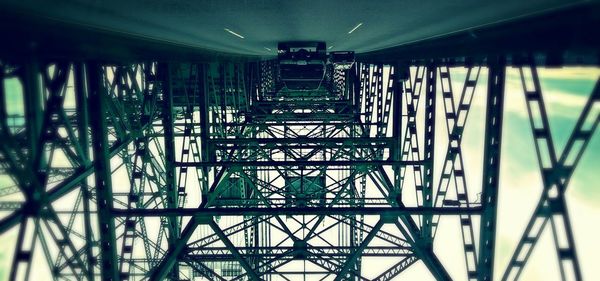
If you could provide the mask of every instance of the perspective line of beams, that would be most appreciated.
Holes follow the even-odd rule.
[[[390,216],[431,214],[432,215],[459,215],[480,214],[482,209],[478,206],[472,207],[335,207],[331,208],[323,207],[298,207],[276,208],[278,209],[252,207],[244,208],[188,208],[166,209],[112,209],[111,212],[116,216],[139,216],[148,217],[175,216],[236,216],[245,215],[252,216],[275,215],[373,215]]]

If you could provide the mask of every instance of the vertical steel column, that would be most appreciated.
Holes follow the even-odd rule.
[[[103,71],[102,67],[98,64],[90,64],[88,70],[89,102],[89,111],[91,116],[90,123],[94,153],[94,159],[97,207],[97,212],[99,224],[99,228],[101,268],[101,274],[102,280],[118,280],[118,267],[116,246],[115,223],[111,213],[113,206],[113,198],[111,182],[110,158],[108,150],[108,134],[106,121],[105,98],[106,92],[104,88]]]
[[[12,265],[9,280],[28,280],[31,267],[31,262],[36,242],[39,226],[39,220],[40,202],[41,190],[38,182],[39,178],[38,169],[42,165],[37,165],[36,159],[43,159],[38,157],[42,151],[38,151],[43,117],[42,104],[42,93],[40,75],[40,70],[38,62],[33,59],[24,65],[23,81],[24,89],[25,117],[25,122],[27,138],[28,163],[22,163],[30,170],[30,174],[33,178],[25,179],[21,179],[22,188],[25,194],[25,215],[21,218],[15,251]]]
[[[480,281],[491,281],[493,277],[494,256],[495,248],[496,222],[497,198],[499,182],[502,124],[503,118],[503,103],[505,80],[505,66],[504,59],[500,57],[495,57],[488,60],[488,88],[486,112],[486,125],[485,129],[483,173],[482,196],[482,205],[483,211],[481,216],[480,229],[479,255],[478,272]]]
[[[82,63],[78,63],[74,65],[74,80],[76,104],[77,113],[78,135],[79,141],[82,148],[83,155],[81,155],[86,163],[89,163],[90,159],[89,150],[89,141],[88,132],[89,122],[88,105],[87,107],[88,100],[85,77],[85,65]],[[93,253],[93,234],[91,222],[90,204],[91,196],[88,185],[87,177],[81,181],[81,187],[84,215],[84,228],[86,241],[85,248],[88,266],[88,273],[87,278],[92,281],[94,277],[94,269],[97,261]]]
[[[401,145],[402,141],[402,97],[404,94],[404,82],[406,79],[410,79],[410,69],[400,64],[396,64],[394,73],[393,86],[393,99],[392,110],[393,112],[392,135],[394,142],[391,156],[394,161],[401,161],[402,155]],[[390,199],[401,202],[400,186],[401,182],[401,165],[394,165],[394,192],[397,192],[396,197]]]
[[[437,67],[433,62],[427,66],[425,102],[425,120],[424,143],[424,153],[423,158],[424,162],[423,169],[423,207],[428,208],[433,207],[433,180],[434,158],[435,128],[436,95],[437,79]],[[425,239],[424,243],[429,243],[431,248],[432,244],[432,214],[428,214],[423,216],[422,231],[421,235]]]
[[[360,113],[361,109],[361,67],[362,67],[359,63],[355,63],[349,72],[350,74],[350,78],[352,90],[352,96],[353,100],[354,112],[357,116]]]
[[[150,271],[150,280],[163,280],[177,263],[179,255],[187,245],[188,241],[196,229],[200,221],[199,217],[192,217],[185,227],[180,232],[179,238],[173,246],[168,249],[160,263]],[[200,119],[201,125],[201,138],[205,138],[201,142],[202,157],[203,161],[207,161],[208,154],[205,153],[208,146],[206,139],[208,138],[208,118],[207,95],[208,87],[206,78],[207,66],[203,64],[198,69],[202,71],[201,75],[203,83],[201,97],[199,101]],[[208,202],[208,192],[213,188],[208,188],[206,183],[201,187],[202,191],[202,201],[198,208],[203,208]],[[208,177],[208,168],[203,167],[204,177]],[[215,176],[214,185],[219,181],[218,179],[224,170],[222,169],[219,176]]]
[[[41,130],[43,116],[42,111],[42,93],[39,64],[35,61],[31,61],[24,65],[24,79],[23,83],[24,87],[25,117],[26,128],[30,150],[29,158],[32,165],[37,153],[38,143]]]
[[[199,76],[201,80],[199,104],[200,122],[200,136],[201,146],[200,148],[202,161],[210,161],[213,159],[209,159],[209,155],[213,154],[208,152],[209,148],[210,147],[208,143],[210,127],[208,117],[209,119],[208,106],[208,93],[209,91],[207,78],[208,65],[203,64],[198,66],[200,72]],[[203,175],[202,176],[203,180],[202,185],[202,190],[203,202],[204,202],[209,188],[208,185],[208,179],[209,167],[203,167],[202,170]]]
[[[178,208],[178,188],[175,177],[176,172],[175,161],[175,144],[174,135],[173,112],[173,100],[171,80],[171,69],[169,63],[162,63],[158,65],[157,72],[161,79],[163,103],[162,114],[162,120],[164,136],[163,139],[164,143],[165,165],[165,175],[167,199],[167,208]],[[179,238],[180,230],[177,216],[171,216],[168,218],[169,230],[168,241],[169,249],[172,249]],[[174,264],[171,274],[172,280],[178,280],[179,272],[178,264]]]

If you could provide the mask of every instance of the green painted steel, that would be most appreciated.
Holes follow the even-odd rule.
[[[15,125],[7,112],[5,87],[0,90],[0,162],[3,174],[9,175],[16,188],[1,190],[6,194],[23,194],[21,200],[0,200],[15,210],[0,220],[0,234],[19,228],[10,280],[29,278],[34,250],[42,255],[54,279],[111,280],[190,280],[199,277],[209,280],[275,280],[279,275],[292,280],[300,276],[349,280],[392,280],[420,261],[435,280],[453,280],[434,245],[440,220],[450,217],[459,218],[465,264],[468,280],[492,280],[495,250],[498,185],[507,57],[491,57],[481,64],[465,64],[433,59],[424,64],[390,62],[386,64],[355,63],[351,69],[339,71],[330,65],[319,88],[311,91],[288,90],[278,77],[276,61],[246,62],[218,61],[207,63],[153,62],[112,64],[104,63],[33,60],[24,64],[0,62],[2,84],[16,76],[24,82],[22,123]],[[532,127],[536,138],[546,140],[553,166],[542,171],[546,190],[532,221],[561,215],[569,246],[556,248],[560,261],[571,261],[575,280],[582,279],[563,195],[576,164],[564,163],[571,153],[580,158],[600,119],[583,128],[599,98],[597,86],[568,142],[566,154],[556,157],[546,120],[542,128]],[[487,70],[486,118],[469,122],[485,125],[482,168],[484,179],[480,186],[466,186],[462,136],[479,76]],[[515,280],[528,261],[519,258],[524,251],[527,257],[540,236],[527,227],[503,280]],[[451,75],[455,67],[467,73],[459,93],[453,91]],[[527,101],[544,109],[538,80],[535,91],[526,91]],[[387,257],[392,263],[376,272],[371,267],[373,257]],[[481,190],[481,203],[468,195]],[[473,228],[473,218],[480,218],[480,229]],[[561,186],[556,194],[550,192],[553,184]],[[435,169],[438,160],[443,160],[441,172]],[[562,278],[570,271],[561,267]]]

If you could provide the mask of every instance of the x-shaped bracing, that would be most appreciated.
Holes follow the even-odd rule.
[[[502,280],[517,280],[526,264],[547,223],[550,219],[552,228],[555,246],[559,260],[560,273],[562,280],[583,280],[577,258],[573,235],[565,199],[565,192],[572,175],[582,155],[600,120],[597,109],[600,105],[600,79],[597,80],[594,90],[583,109],[561,155],[557,157],[550,130],[548,117],[546,112],[536,67],[532,66],[520,68],[520,74],[526,99],[530,123],[533,133],[538,160],[540,166],[544,188],[543,193],[531,218],[503,275]]]

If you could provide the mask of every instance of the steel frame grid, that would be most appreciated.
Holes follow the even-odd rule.
[[[347,87],[347,105],[311,106],[297,102],[258,103],[261,93],[248,94],[248,90],[278,83],[249,77],[259,69],[270,69],[254,64],[162,64],[150,63],[116,66],[93,63],[48,63],[33,61],[18,65],[2,65],[4,76],[16,76],[24,81],[28,104],[23,129],[8,128],[6,113],[2,113],[2,156],[4,171],[14,178],[25,198],[21,207],[0,221],[2,233],[19,224],[19,238],[11,279],[26,278],[31,264],[33,245],[40,242],[54,278],[122,280],[147,278],[181,280],[191,277],[179,272],[187,267],[210,280],[269,280],[275,276],[286,278],[278,270],[297,259],[310,262],[336,280],[371,280],[362,276],[360,256],[395,254],[369,242],[374,240],[392,242],[404,258],[372,280],[391,280],[420,259],[438,280],[451,280],[431,246],[440,215],[460,216],[468,279],[491,280],[498,180],[485,180],[482,189],[485,203],[480,206],[462,196],[455,198],[463,207],[449,208],[442,180],[434,192],[425,190],[416,208],[403,206],[402,189],[416,188],[434,174],[427,171],[429,147],[420,144],[433,144],[432,136],[416,127],[420,91],[411,87],[422,82],[425,86],[425,116],[431,116],[436,94],[441,92],[450,141],[445,164],[460,161],[460,137],[470,102],[477,80],[468,74],[458,104],[453,98],[449,72],[443,61],[433,61],[420,67],[414,75],[400,75],[401,64],[390,68],[385,91],[383,85],[383,65],[358,64],[345,75],[355,87]],[[502,119],[502,101],[505,65],[502,58],[489,59],[488,98],[485,158],[494,164],[485,169],[486,178],[498,176]],[[574,154],[579,159],[599,120],[583,128],[599,98],[597,86],[569,142],[571,146],[581,141],[585,144]],[[116,168],[110,168],[116,157],[129,175],[129,191],[116,193],[111,184]],[[508,274],[517,268],[517,279],[527,260],[518,260],[521,244],[535,244],[539,235],[529,235],[527,230],[502,280],[514,280]],[[71,192],[77,192],[77,203],[66,222],[52,204]],[[567,278],[562,260],[572,260],[576,281],[581,279],[571,237],[568,251],[557,246],[563,279]],[[202,199],[199,208],[186,207],[186,195],[192,191],[185,186],[195,173]],[[553,172],[567,180],[577,164],[565,165],[569,152],[554,161]],[[479,245],[493,246],[475,247],[470,216],[480,216],[492,224],[482,223]],[[562,222],[569,232],[568,215],[564,206],[534,213],[534,218],[550,218],[549,213],[565,216]],[[70,172],[52,165],[57,149],[70,159]],[[63,105],[68,86],[76,88],[77,103],[74,111]],[[325,176],[325,193],[332,195],[324,200],[314,194],[315,179]],[[400,128],[387,132],[388,122],[397,120],[391,106],[402,109]],[[152,217],[160,217],[159,233],[151,234],[143,222]],[[455,180],[465,176],[461,165],[453,164],[450,174],[441,175]],[[239,223],[224,227],[219,221],[246,212]],[[538,81],[534,90],[525,93],[543,107]],[[330,242],[323,235],[335,228],[346,235]],[[379,198],[367,198],[367,181],[381,193]],[[76,217],[84,217],[84,235],[72,225]],[[313,240],[344,244],[323,247],[310,244]],[[401,177],[412,166],[414,183]],[[265,119],[265,115],[285,115],[284,121]],[[201,229],[205,234],[198,242],[190,239]],[[380,214],[375,224],[364,217],[371,214]],[[92,155],[84,148],[91,138],[94,147]],[[536,139],[548,137],[532,126]],[[297,181],[308,193],[290,188]],[[566,182],[557,195],[564,201]],[[154,140],[162,150],[146,148]],[[479,66],[468,66],[468,73],[479,72]],[[547,207],[548,190],[539,203]],[[383,229],[387,224],[395,227],[396,234]],[[191,249],[210,252],[202,258]],[[388,176],[390,166],[396,167],[394,177]],[[278,183],[287,177],[301,180]],[[25,276],[17,269],[25,263]],[[276,74],[260,75],[275,80]],[[307,111],[299,115],[292,113],[299,109]],[[186,225],[182,217],[192,215]],[[333,220],[323,229],[318,225]],[[274,239],[283,232],[287,238]],[[25,148],[17,142],[27,140]],[[94,173],[95,183],[87,179]],[[57,176],[58,184],[48,180]],[[230,273],[223,275],[224,264]],[[428,76],[419,79],[419,71]],[[369,103],[362,107],[356,101]],[[133,243],[139,237],[144,243]],[[34,170],[39,176],[26,173]]]

